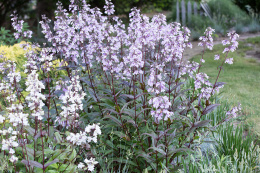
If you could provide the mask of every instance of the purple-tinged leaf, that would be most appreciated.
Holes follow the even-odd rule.
[[[43,165],[40,163],[35,161],[29,160],[30,161],[26,160],[22,160],[21,162],[28,166],[32,166],[37,167],[43,169]]]
[[[44,166],[45,170],[49,165],[59,162],[59,159],[54,159],[54,160],[45,164]]]
[[[174,149],[175,148],[171,149],[168,153],[168,156],[170,156],[176,153],[181,152],[185,152],[192,149],[187,148],[182,148]]]
[[[165,156],[166,156],[166,152],[163,150],[157,147],[151,147],[147,149],[153,149],[153,150],[158,152]]]
[[[130,99],[134,99],[134,96],[132,95],[126,94],[122,94],[118,97],[126,97]]]
[[[205,115],[211,112],[221,104],[213,104],[208,106],[202,111],[202,115]]]

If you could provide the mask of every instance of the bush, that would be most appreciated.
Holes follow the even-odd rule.
[[[49,26],[50,20],[45,17],[40,21],[47,43],[42,46],[25,44],[27,62],[24,64],[26,80],[21,80],[21,75],[16,70],[16,63],[1,55],[1,82],[0,89],[5,102],[1,110],[0,120],[1,126],[1,157],[9,160],[8,166],[15,171],[28,172],[75,172],[94,171],[94,166],[97,172],[138,172],[149,171],[156,172],[165,171],[172,172],[178,169],[181,163],[180,157],[186,157],[188,152],[197,149],[199,142],[220,124],[236,116],[240,108],[234,108],[220,116],[212,125],[210,119],[205,118],[213,112],[219,105],[214,96],[225,83],[218,82],[218,75],[214,83],[210,83],[206,74],[199,71],[204,61],[203,54],[200,63],[190,62],[184,63],[183,51],[192,46],[189,42],[190,30],[177,23],[167,24],[165,15],[156,15],[150,20],[135,8],[130,14],[130,22],[127,29],[117,17],[113,17],[113,5],[110,1],[106,1],[105,12],[108,16],[103,16],[99,9],[92,9],[83,2],[79,5],[72,2],[69,13],[59,5],[57,10],[53,31]],[[238,45],[237,39],[238,35],[234,31],[228,34],[230,40],[222,41],[226,47],[223,52],[225,57],[222,64],[219,68],[219,74],[224,63],[233,64],[233,58],[228,58],[228,53],[235,51]],[[208,27],[200,40],[199,46],[212,50],[213,44],[212,34],[214,30]],[[28,31],[22,32],[22,22],[13,16],[13,24],[16,38],[31,37],[32,33]],[[220,60],[219,55],[215,55],[215,60]],[[26,96],[22,95],[24,91],[28,92]],[[59,67],[54,63],[58,61]]]
[[[215,20],[223,25],[228,28],[234,27],[236,23],[241,23],[244,25],[245,25],[249,24],[252,19],[251,19],[249,15],[248,15],[231,1],[232,0],[212,0],[214,1],[210,1],[208,4],[210,8]]]

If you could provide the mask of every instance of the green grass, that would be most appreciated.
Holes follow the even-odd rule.
[[[228,54],[228,57],[233,57],[234,61],[234,65],[224,64],[224,71],[221,72],[218,82],[225,82],[226,84],[224,88],[220,90],[221,94],[219,95],[228,101],[235,106],[238,102],[242,104],[242,110],[244,114],[248,117],[249,122],[254,124],[254,128],[257,133],[260,134],[260,78],[260,64],[255,59],[251,59],[245,58],[245,52],[251,49],[248,45],[248,43],[255,44],[260,51],[260,37],[247,39],[246,41],[240,42],[239,47],[236,52]],[[215,82],[217,75],[219,70],[217,69],[221,64],[224,58],[224,54],[221,53],[224,48],[222,45],[216,45],[213,49],[213,51],[206,51],[204,56],[206,63],[202,66],[201,71],[206,73],[211,77],[210,82]],[[221,54],[221,60],[215,61],[213,56],[216,54]],[[198,62],[202,55],[196,55],[193,60]]]

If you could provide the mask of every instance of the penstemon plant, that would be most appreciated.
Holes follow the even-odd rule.
[[[47,42],[42,45],[28,43],[21,46],[28,51],[25,55],[28,60],[24,66],[24,72],[27,76],[25,81],[21,79],[20,72],[16,71],[16,64],[8,60],[2,55],[1,66],[1,81],[0,90],[4,99],[0,117],[1,129],[1,158],[8,157],[10,164],[15,171],[30,172],[86,172],[90,171],[103,172],[137,172],[150,171],[157,172],[166,171],[171,172],[182,167],[180,157],[185,157],[188,151],[196,150],[198,144],[195,141],[208,133],[219,125],[236,115],[238,108],[233,109],[212,126],[209,119],[204,118],[220,105],[215,102],[213,96],[224,86],[224,82],[218,82],[219,75],[223,68],[224,63],[232,64],[233,59],[228,57],[228,53],[234,51],[238,45],[236,33],[232,32],[228,34],[230,40],[223,40],[223,45],[227,45],[224,51],[224,57],[217,55],[213,59],[223,61],[214,84],[210,83],[206,74],[199,71],[205,60],[202,55],[200,63],[188,62],[184,59],[183,53],[187,48],[191,48],[193,44],[189,43],[190,31],[187,27],[181,27],[179,23],[167,24],[165,15],[156,15],[150,20],[147,16],[140,14],[140,10],[134,8],[130,14],[130,22],[127,28],[118,17],[114,16],[114,5],[108,0],[106,2],[104,16],[98,8],[91,9],[85,0],[79,1],[72,0],[68,13],[59,2],[54,23],[51,29],[50,20],[44,16],[40,23]],[[199,43],[205,50],[213,48],[213,29],[207,28]],[[16,38],[27,38],[33,34],[29,31],[23,32],[21,28],[23,23],[14,15],[12,19]]]

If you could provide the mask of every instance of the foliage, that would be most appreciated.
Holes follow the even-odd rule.
[[[257,24],[258,23],[253,17],[249,15],[238,7],[230,0],[213,0],[208,2],[208,4],[211,10],[213,17],[214,20],[217,25],[221,25],[221,26],[225,31],[225,32],[231,28],[239,29],[237,31],[238,32],[243,32],[247,31],[246,28],[247,25],[254,22]]]
[[[259,15],[260,11],[260,2],[255,0],[233,0],[233,2],[237,5],[243,10],[248,13],[250,13],[249,6],[252,10],[253,8],[254,13],[258,13]]]
[[[188,27],[191,28],[192,32],[193,32],[194,36],[192,34],[192,36],[195,40],[198,39],[198,34],[200,35],[202,34],[202,30],[204,30],[209,26],[215,28],[217,34],[225,35],[229,30],[233,30],[235,29],[237,33],[248,32],[255,32],[259,31],[259,21],[253,16],[248,14],[242,10],[237,6],[230,0],[212,0],[207,3],[209,5],[211,16],[212,14],[212,19],[206,16],[202,15],[196,15],[192,14],[190,22],[186,22]],[[173,4],[172,9],[172,14],[169,20],[171,21],[175,21],[176,19],[176,4]],[[181,6],[180,8],[180,18],[181,16]],[[187,15],[186,13],[186,17],[187,19]]]
[[[246,162],[248,167],[252,169],[256,167],[260,164],[259,162],[260,160],[259,156],[260,152],[258,147],[254,142],[254,138],[253,134],[249,134],[244,137],[243,131],[244,133],[244,131],[242,127],[236,127],[234,132],[234,126],[230,124],[226,124],[228,125],[225,127],[220,128],[219,131],[217,138],[218,138],[218,144],[220,144],[216,147],[219,156],[223,155],[226,156],[230,156],[232,162],[238,164],[235,166],[239,167],[239,163],[244,162]],[[251,159],[246,159],[247,157]]]
[[[189,42],[190,30],[186,27],[182,27],[177,23],[167,24],[165,15],[156,15],[150,20],[136,8],[131,10],[129,27],[126,27],[118,17],[113,17],[114,11],[114,6],[110,1],[106,1],[105,10],[105,16],[97,9],[92,9],[83,2],[79,5],[76,1],[72,2],[69,13],[59,5],[56,12],[56,18],[53,29],[50,29],[50,20],[45,17],[40,23],[43,29],[43,33],[48,42],[41,47],[36,44],[23,44],[27,61],[24,65],[27,80],[22,80],[20,74],[16,69],[16,63],[1,55],[1,94],[5,101],[0,113],[1,133],[1,158],[7,157],[10,166],[16,171],[27,172],[79,172],[94,171],[94,167],[97,172],[174,172],[181,168],[179,157],[186,157],[189,152],[196,150],[200,143],[211,131],[216,129],[219,125],[237,116],[240,110],[239,106],[223,112],[217,119],[209,118],[220,105],[215,96],[225,83],[217,81],[225,63],[231,65],[234,59],[229,57],[229,53],[235,51],[238,46],[238,35],[234,32],[228,33],[229,40],[224,40],[224,56],[215,55],[214,60],[222,62],[215,80],[211,83],[207,74],[200,71],[205,60],[203,56],[206,49],[213,50],[213,28],[207,28],[198,45],[204,48],[202,57],[199,63],[184,61],[183,53],[185,49],[193,47]],[[16,38],[31,37],[32,31],[22,31],[22,22],[14,15],[12,19]],[[59,61],[59,66],[54,63]],[[26,91],[27,95],[22,94]]]
[[[11,31],[6,29],[3,27],[1,27],[0,34],[0,46],[3,45],[15,45],[13,44],[21,42],[21,38],[17,39],[14,38],[16,37],[12,36],[14,35],[10,33]],[[29,25],[28,27],[28,23],[25,22],[23,25],[22,31],[28,31]],[[27,38],[26,41],[28,40]]]
[[[24,71],[23,63],[24,64],[26,60],[26,57],[23,55],[27,52],[22,48],[22,44],[25,44],[25,42],[21,42],[21,43],[14,44],[13,46],[4,45],[0,46],[0,52],[4,54],[7,59],[13,61],[17,64],[18,69],[17,70],[21,72]]]
[[[259,172],[259,167],[257,166],[253,167],[252,164],[251,157],[256,158],[255,163],[253,163],[259,165],[260,161],[259,158],[260,150],[258,145],[256,149],[252,143],[251,144],[251,145],[246,144],[248,145],[249,151],[248,153],[242,152],[241,151],[240,155],[236,152],[238,151],[236,147],[232,148],[235,149],[234,155],[223,155],[221,152],[221,155],[215,151],[213,146],[211,144],[211,150],[209,150],[205,153],[204,153],[199,149],[195,152],[197,153],[192,153],[185,158],[182,158],[182,163],[185,167],[183,169],[179,169],[179,172],[186,173],[186,172],[193,173],[206,173],[210,172],[219,173],[241,173],[250,172],[254,173]],[[242,160],[238,160],[238,155],[241,159]],[[234,160],[230,159],[234,157]]]
[[[0,41],[1,39],[0,45],[4,45],[8,44],[11,45],[15,43],[15,39],[11,37],[13,36],[10,34],[10,30],[7,30],[3,27],[1,27],[0,34]]]

